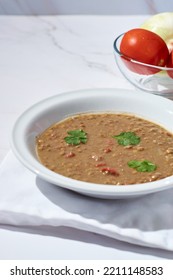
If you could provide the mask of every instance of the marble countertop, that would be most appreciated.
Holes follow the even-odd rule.
[[[129,29],[139,26],[148,16],[137,16],[0,16],[0,128],[1,132],[0,143],[0,163],[10,149],[9,139],[12,127],[17,117],[30,106],[42,99],[63,92],[80,89],[93,88],[122,88],[133,89],[133,86],[126,81],[119,71],[115,63],[113,53],[113,41],[119,34],[124,32]],[[10,254],[6,249],[5,245],[1,247],[0,254],[0,259],[22,259],[33,258],[40,259],[44,258],[51,259],[129,259],[149,259],[170,258],[170,254],[163,252],[126,244],[96,235],[65,228],[60,228],[58,232],[53,232],[44,236],[39,232],[34,232],[30,228],[26,233],[26,230],[2,227],[1,225],[0,234],[1,244],[7,244],[13,249]],[[53,250],[56,246],[60,250]],[[71,248],[70,252],[65,249]],[[34,253],[32,249],[35,245]]]
[[[26,17],[22,16],[0,16],[0,67],[0,127],[1,131],[0,144],[0,162],[9,150],[9,136],[13,123],[20,113],[34,103],[49,96],[62,92],[80,89],[93,88],[113,87],[133,88],[121,75],[115,63],[113,53],[113,42],[117,35],[142,23],[146,16],[44,16],[38,17],[30,16]]]

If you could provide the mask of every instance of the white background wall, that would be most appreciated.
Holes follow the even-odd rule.
[[[173,11],[173,0],[0,0],[0,15],[40,15],[63,14],[100,14],[104,15],[125,14],[153,14],[161,12],[169,12]]]

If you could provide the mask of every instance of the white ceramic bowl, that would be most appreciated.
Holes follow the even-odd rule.
[[[70,115],[87,112],[107,112],[105,111],[118,112],[133,113],[144,118],[157,123],[163,126],[171,132],[173,132],[173,102],[165,98],[141,92],[117,89],[92,89],[63,93],[46,99],[34,105],[22,114],[15,123],[12,133],[11,142],[11,146],[13,151],[17,157],[24,165],[38,176],[47,181],[65,189],[69,189],[83,194],[95,197],[115,199],[116,198],[126,198],[143,195],[164,190],[173,187],[173,175],[164,179],[153,182],[131,185],[116,186],[110,185],[96,184],[84,182],[68,178],[53,172],[45,167],[38,161],[35,149],[35,137],[52,124],[65,118]]]

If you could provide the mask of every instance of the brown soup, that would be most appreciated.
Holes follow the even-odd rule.
[[[156,124],[149,121],[133,115],[108,113],[100,113],[96,114],[82,114],[73,116],[55,124],[48,128],[36,138],[36,146],[38,157],[41,163],[49,169],[64,176],[78,180],[100,184],[123,185],[150,182],[173,175],[173,135],[168,131]]]

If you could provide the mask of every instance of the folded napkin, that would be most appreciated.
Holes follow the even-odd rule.
[[[100,234],[123,241],[144,246],[160,248],[168,250],[173,250],[173,189],[154,194],[152,194],[137,198],[121,200],[108,200],[93,198],[81,195],[46,182],[25,168],[15,157],[10,151],[1,165],[0,172],[0,224],[19,226],[47,226],[67,226],[83,230]]]

